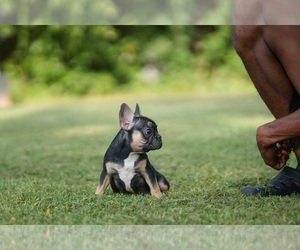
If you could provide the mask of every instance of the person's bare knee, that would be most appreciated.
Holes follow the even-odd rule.
[[[252,51],[255,47],[257,43],[261,38],[262,40],[262,27],[260,26],[235,26],[233,34],[233,44],[235,49],[239,56],[243,58],[244,57]]]

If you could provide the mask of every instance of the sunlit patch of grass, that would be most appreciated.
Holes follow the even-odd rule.
[[[85,125],[83,126],[79,126],[70,128],[66,128],[62,129],[54,130],[52,134],[53,136],[61,138],[66,137],[86,136],[91,136],[93,135],[98,136],[102,134],[104,134],[108,132],[113,132],[111,128],[111,126],[106,125],[102,126],[90,125]]]

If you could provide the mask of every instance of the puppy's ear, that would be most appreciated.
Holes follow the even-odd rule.
[[[134,114],[134,116],[138,117],[141,116],[140,112],[140,108],[138,103],[137,102]]]
[[[119,115],[120,127],[126,130],[130,130],[132,123],[134,115],[132,111],[129,106],[125,103],[123,103],[120,108]]]

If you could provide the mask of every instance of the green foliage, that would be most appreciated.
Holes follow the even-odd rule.
[[[201,58],[205,64],[206,62],[208,69],[209,67],[212,71],[215,67],[219,67],[223,65],[227,62],[227,57],[232,51],[227,49],[232,46],[231,43],[231,27],[229,26],[225,26],[223,27],[219,27],[213,32],[212,32],[205,37],[202,42],[203,50],[201,57]]]
[[[0,65],[9,75],[12,80],[12,96],[15,101],[26,99],[26,95],[34,96],[35,91],[39,89],[52,95],[95,95],[111,93],[120,90],[124,91],[124,86],[131,87],[136,86],[137,81],[141,85],[159,88],[174,87],[184,84],[186,89],[192,89],[195,84],[207,85],[214,72],[224,71],[227,78],[245,76],[243,66],[232,47],[231,38],[232,27],[228,26],[8,26],[0,27],[0,45],[7,44],[5,56],[0,54]],[[148,68],[154,69],[156,76],[154,80],[142,74]],[[11,39],[17,43],[10,43]]]
[[[222,27],[217,27],[214,31],[205,36],[201,42],[202,49],[202,53],[199,57],[199,62],[202,67],[211,73],[212,73],[217,69],[227,69],[228,71],[232,71],[232,75],[245,76],[245,71],[243,66],[236,53],[233,48],[232,39],[232,26],[220,26]]]

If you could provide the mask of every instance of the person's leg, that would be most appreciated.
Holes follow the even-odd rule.
[[[279,62],[266,43],[264,39],[265,26],[236,26],[234,32],[234,45],[237,52],[241,58],[250,77],[263,100],[276,119],[282,117],[288,114],[290,101],[294,91],[293,87],[290,81],[287,77],[282,66]]]
[[[300,93],[300,72],[299,68],[300,62],[300,26],[265,26],[264,28],[263,37],[267,45],[276,57],[278,62],[280,62],[282,68],[286,78],[288,78],[291,83],[298,93]]]
[[[276,118],[280,118],[289,114],[290,110],[290,105],[293,98],[299,98],[296,89],[300,91],[300,71],[297,69],[300,61],[300,31],[300,27],[268,26],[236,26],[234,33],[234,44],[237,52],[240,56],[250,77],[263,100],[269,109]],[[298,163],[297,167],[300,171],[300,138],[293,138],[291,141]],[[264,138],[264,133],[268,133],[262,125],[258,130],[257,138]],[[300,101],[297,99],[296,104]]]
[[[264,28],[263,37],[268,47],[273,53],[278,62],[281,66],[282,70],[281,75],[286,77],[285,78],[289,81],[292,86],[294,93],[291,101],[289,98],[289,113],[294,111],[300,108],[300,99],[299,95],[300,91],[300,72],[299,68],[300,64],[300,26],[265,26]],[[300,137],[291,139],[292,146],[298,162],[297,169],[300,170]],[[290,91],[286,86],[282,91]],[[279,83],[278,79],[274,84],[278,84]],[[269,75],[271,76],[273,71],[271,71]],[[279,70],[274,72],[278,74]]]
[[[300,60],[300,31],[298,27],[291,27],[249,26],[241,26],[235,28],[234,37],[234,43],[236,50],[240,56],[250,77],[262,98],[276,119],[276,120],[259,127],[257,131],[257,143],[261,154],[266,164],[276,169],[283,168],[281,172],[270,180],[266,186],[248,186],[242,189],[243,195],[255,195],[260,194],[264,196],[275,195],[288,195],[294,193],[300,193],[300,171],[288,167],[284,167],[286,163],[289,150],[284,144],[278,149],[276,143],[289,138],[298,162],[296,168],[300,170],[300,138],[295,136],[300,136],[300,109],[300,103],[299,92],[300,88],[298,68]]]

